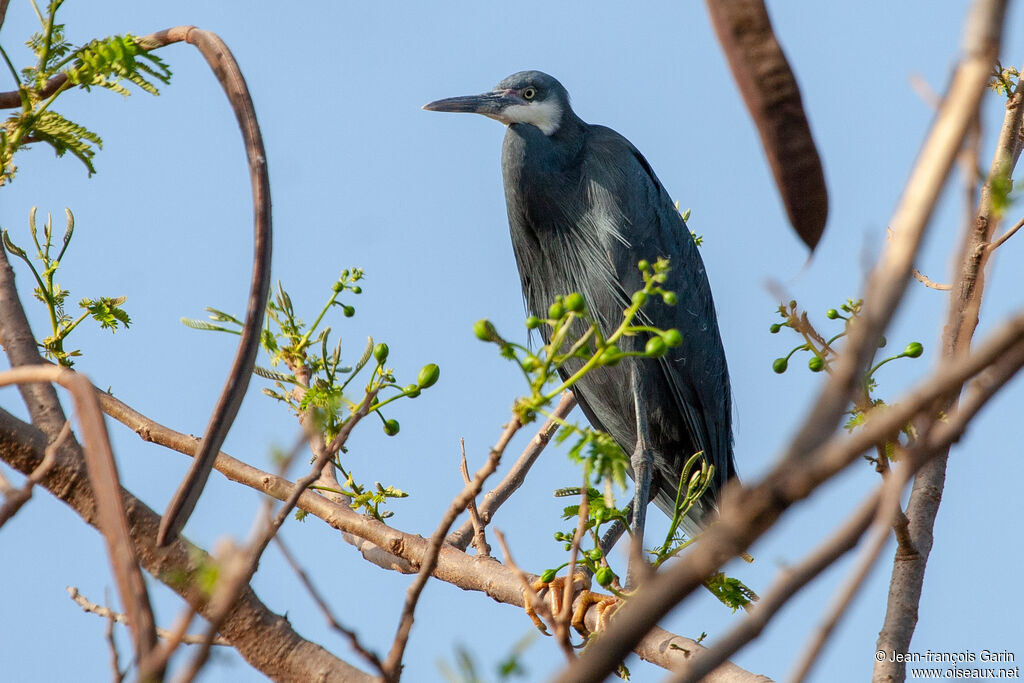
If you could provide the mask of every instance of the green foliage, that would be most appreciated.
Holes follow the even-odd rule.
[[[1003,96],[1008,98],[1012,95],[1020,77],[1018,69],[1011,67],[1004,68],[998,61],[994,68],[993,74],[988,83],[988,87],[995,92]]]
[[[115,36],[93,40],[79,48],[74,48],[65,36],[65,25],[56,22],[56,14],[64,0],[53,0],[48,6],[45,16],[33,2],[41,27],[26,43],[36,58],[35,64],[18,71],[5,51],[0,47],[0,54],[18,86],[22,109],[4,121],[0,130],[0,185],[11,182],[17,170],[13,160],[16,152],[34,142],[42,142],[51,146],[59,158],[69,152],[83,163],[90,175],[96,171],[93,162],[96,150],[103,145],[99,135],[55,112],[51,106],[62,93],[77,86],[85,90],[98,86],[127,96],[130,92],[125,84],[129,83],[153,95],[159,94],[155,82],[170,83],[171,72],[166,64],[131,35]],[[58,76],[65,79],[56,86]]]
[[[670,347],[683,343],[678,330],[661,330],[650,326],[634,324],[634,320],[650,296],[660,296],[667,304],[677,299],[674,292],[667,292],[659,286],[667,279],[669,264],[666,259],[660,259],[652,265],[643,260],[639,265],[645,286],[633,295],[631,303],[625,310],[620,325],[605,338],[589,311],[582,295],[575,293],[557,297],[549,309],[547,318],[529,317],[526,322],[528,329],[546,328],[547,343],[535,351],[522,344],[506,341],[489,320],[480,320],[473,326],[474,334],[483,341],[497,344],[503,357],[516,362],[528,384],[530,393],[516,402],[515,411],[524,424],[534,420],[537,413],[563,391],[571,387],[588,373],[605,366],[614,366],[627,357],[658,358]],[[649,346],[643,351],[622,351],[618,345],[623,338],[647,334]],[[561,379],[558,371],[564,368],[566,377]]]
[[[55,276],[74,233],[74,217],[70,209],[66,209],[66,228],[56,257],[52,253],[55,246],[52,217],[49,213],[43,228],[41,242],[36,222],[37,208],[33,207],[29,214],[29,229],[36,252],[34,259],[40,266],[39,270],[26,250],[16,245],[6,229],[2,231],[3,243],[8,252],[24,261],[28,266],[36,282],[33,295],[46,306],[51,324],[51,333],[39,343],[44,356],[66,367],[72,367],[72,358],[82,355],[79,350],[65,350],[64,342],[74,329],[86,319],[91,318],[100,324],[101,329],[109,329],[114,333],[120,325],[129,328],[131,321],[129,315],[122,307],[127,297],[100,297],[96,299],[83,298],[78,305],[84,312],[73,318],[64,308],[70,292],[55,281]]]
[[[734,612],[741,607],[745,607],[758,599],[757,594],[737,579],[731,578],[720,572],[705,580],[704,585],[724,604],[730,607]]]
[[[808,368],[813,372],[825,372],[831,374],[832,366],[841,351],[836,344],[846,336],[862,312],[862,301],[849,299],[838,308],[830,308],[824,313],[827,320],[842,321],[843,329],[827,339],[813,326],[806,312],[800,312],[795,301],[779,305],[777,311],[782,321],[771,324],[770,332],[775,335],[784,327],[789,328],[801,336],[803,342],[791,349],[787,355],[773,360],[772,369],[779,374],[786,372],[790,360],[794,354],[805,352],[809,353]],[[880,368],[893,361],[903,358],[919,358],[925,350],[921,343],[915,341],[907,344],[902,351],[872,363],[860,382],[860,394],[847,411],[848,417],[844,426],[849,432],[863,424],[869,412],[886,406],[885,402],[873,395],[877,387],[876,375]],[[882,454],[890,458],[895,451],[895,443],[888,442],[880,446]],[[914,429],[909,424],[900,431],[908,437],[912,437]],[[878,349],[887,347],[887,341],[883,336],[878,342]]]
[[[266,310],[266,323],[261,335],[261,345],[268,357],[270,367],[256,365],[254,374],[273,383],[273,387],[263,387],[263,393],[286,405],[300,418],[311,414],[315,428],[321,430],[325,442],[329,443],[342,431],[365,401],[371,400],[368,411],[377,415],[387,436],[396,436],[400,430],[399,421],[384,415],[383,407],[399,399],[418,397],[422,391],[436,384],[440,375],[438,365],[431,363],[420,369],[415,383],[400,385],[393,370],[385,365],[392,355],[388,346],[369,338],[358,359],[352,364],[343,364],[341,339],[330,345],[331,328],[324,325],[327,314],[338,309],[345,319],[355,315],[355,307],[340,300],[344,294],[359,295],[363,289],[358,283],[365,277],[361,268],[345,269],[332,287],[330,295],[311,325],[299,317],[290,295],[279,282]],[[375,482],[372,486],[360,484],[343,464],[339,452],[332,461],[343,482],[340,490],[331,490],[349,497],[351,506],[382,521],[393,514],[381,508],[391,499],[407,497],[407,493],[396,487]],[[195,329],[239,334],[243,324],[237,317],[213,308],[207,308],[211,315],[207,321],[182,319],[183,324]],[[369,376],[360,392],[352,393],[348,386],[368,368]]]

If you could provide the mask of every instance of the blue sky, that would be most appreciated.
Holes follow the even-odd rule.
[[[713,35],[703,3],[521,3],[359,4],[156,3],[69,1],[62,13],[71,41],[190,23],[219,33],[235,53],[253,93],[267,148],[274,201],[275,275],[312,319],[341,268],[359,266],[368,272],[355,317],[331,322],[349,357],[359,356],[367,335],[389,343],[394,367],[409,382],[427,361],[442,366],[440,384],[392,411],[403,431],[390,440],[369,423],[351,441],[352,468],[365,479],[399,486],[413,495],[393,505],[395,527],[427,536],[458,489],[458,439],[464,436],[471,462],[481,463],[523,386],[516,370],[472,336],[472,322],[487,316],[504,332],[520,331],[524,312],[507,230],[499,163],[502,128],[486,118],[422,112],[428,100],[484,91],[512,72],[536,67],[561,79],[582,119],[614,127],[640,148],[705,241],[702,252],[713,288],[733,382],[738,466],[743,480],[754,481],[769,467],[823,381],[796,364],[785,376],[773,375],[770,362],[798,341],[768,334],[777,303],[769,282],[818,316],[858,293],[933,113],[909,83],[914,76],[941,91],[959,54],[966,2],[773,3],[772,18],[799,80],[825,168],[832,210],[824,238],[812,260],[789,229],[754,132]],[[160,51],[176,75],[160,96],[71,93],[60,100],[58,111],[100,133],[105,141],[93,179],[71,158],[58,160],[43,146],[21,154],[17,181],[1,190],[0,224],[26,242],[28,209],[77,215],[77,231],[61,272],[72,297],[125,294],[134,325],[126,334],[82,329],[73,341],[85,354],[76,367],[142,412],[183,432],[201,432],[233,354],[233,338],[187,330],[178,318],[203,316],[204,306],[243,311],[251,253],[249,186],[239,134],[228,106],[197,50],[179,44]],[[984,411],[952,456],[913,650],[1024,650],[1019,623],[1008,596],[1024,554],[1006,530],[1021,518],[1021,386],[1018,380]],[[63,588],[73,584],[97,602],[113,588],[100,537],[44,493],[0,532],[0,573],[7,618],[0,625],[5,675],[14,680],[108,679],[103,621],[72,605]],[[320,522],[310,519],[282,531],[342,619],[380,652],[388,649],[409,578],[371,567]],[[438,582],[426,589],[406,658],[409,681],[441,678],[435,663],[464,645],[486,672],[533,626],[516,610]],[[795,508],[752,550],[758,562],[729,569],[763,592],[779,571],[814,547],[867,493],[878,478],[866,464],[851,469]],[[562,453],[552,448],[494,524],[507,533],[518,563],[536,572],[562,562],[561,545],[551,540],[562,504],[550,491],[578,480]],[[851,566],[847,560],[803,592],[736,661],[752,671],[783,679]],[[815,680],[862,679],[870,675],[894,548],[888,547],[816,670]],[[888,337],[895,350],[916,339],[926,346],[922,359],[889,364],[880,377],[883,397],[892,400],[932,368],[947,295],[913,284]],[[190,463],[114,425],[114,444],[125,485],[157,510],[163,508]],[[306,636],[355,663],[346,643],[330,632],[273,547],[253,583],[258,595]],[[254,384],[224,450],[257,466],[269,468],[271,448],[292,444],[297,425]],[[246,536],[260,498],[215,474],[185,534],[207,549],[224,535]],[[955,180],[938,211],[917,266],[934,280],[948,280],[964,210]],[[1020,307],[1022,237],[998,250],[978,334]],[[665,627],[685,635],[715,638],[740,618],[701,595],[673,611]],[[13,0],[0,40],[19,65],[28,63],[22,41],[36,28],[29,3]],[[552,640],[537,639],[525,656],[530,680],[541,679],[563,661]],[[263,680],[233,653],[221,653],[205,680]],[[1024,16],[1016,4],[1007,24],[1003,62],[1019,65]],[[985,98],[983,161],[987,164],[1002,113],[998,96]],[[158,621],[169,624],[180,608],[177,598],[153,582]],[[634,680],[660,680],[662,672],[633,660]],[[38,337],[44,335],[45,314],[38,305],[28,311]],[[0,406],[22,411],[16,391],[6,389]],[[17,269],[23,299],[29,299],[29,276]]]

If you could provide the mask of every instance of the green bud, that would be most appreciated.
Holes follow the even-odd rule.
[[[643,291],[636,291],[632,296],[632,304],[639,306],[643,306],[647,302],[648,294]]]
[[[439,380],[439,367],[435,364],[432,363],[424,366],[419,372],[417,379],[417,383],[421,389],[424,389],[434,385]]]
[[[912,358],[916,358],[921,356],[923,352],[923,348],[922,344],[915,342],[910,342],[906,347],[903,353],[906,356]]]
[[[332,292],[337,293],[341,293],[344,289],[344,283],[340,282],[335,282],[332,286]]]
[[[683,338],[681,334],[678,330],[673,328],[666,331],[662,337],[666,345],[671,348],[679,346],[683,343]]]
[[[608,566],[600,567],[595,574],[595,579],[601,587],[606,587],[611,584],[615,577],[614,573]]]
[[[557,572],[555,569],[547,569],[542,573],[541,578],[542,583],[550,583],[556,578]]]
[[[663,356],[667,350],[666,342],[660,337],[653,337],[646,342],[645,353],[649,356],[657,358]]]
[[[826,311],[826,317],[833,320],[838,319],[840,315],[838,311],[833,308],[831,308]]]
[[[570,551],[572,547],[572,544],[567,542],[563,546],[565,551]]]
[[[780,323],[775,323],[771,325],[769,329],[771,334],[776,334],[781,330],[782,324]]]
[[[344,316],[349,318],[354,316],[355,312],[355,307],[347,305],[343,305],[342,308]]]
[[[400,425],[398,421],[394,419],[387,419],[384,424],[384,429],[385,433],[389,436],[393,436],[397,434],[400,430]]]
[[[885,336],[882,336],[879,341],[878,347],[880,348],[884,348],[887,344],[887,340]]]
[[[557,530],[554,534],[554,540],[559,541],[560,541],[564,540],[564,536],[563,532]]]
[[[775,373],[780,374],[784,373],[787,369],[788,365],[788,359],[781,357],[774,360],[772,364],[772,368]]]
[[[821,357],[815,356],[809,359],[808,364],[809,369],[813,372],[819,372],[824,369],[824,362]]]
[[[595,521],[599,524],[603,524],[608,518],[608,511],[604,508],[600,508],[594,515]]]
[[[527,328],[532,330],[538,328],[542,323],[541,319],[535,316],[529,316],[525,322]]]
[[[356,294],[361,294],[362,290],[360,286],[354,286],[350,288],[353,293]]]
[[[599,548],[595,548],[588,552],[587,555],[589,559],[596,562],[601,560],[603,557],[603,551]]]
[[[522,366],[524,370],[528,372],[532,372],[540,368],[542,364],[540,360],[533,356],[529,356],[522,362]]]
[[[565,312],[564,307],[562,303],[556,301],[549,307],[548,316],[551,319],[557,320],[562,318]]]
[[[473,330],[476,337],[482,341],[494,341],[498,338],[496,330],[491,322],[486,319],[482,319],[473,324]]]
[[[667,291],[662,294],[663,301],[666,305],[673,306],[678,303],[678,297],[675,292]]]
[[[388,346],[384,343],[378,343],[373,350],[373,355],[378,364],[383,364],[386,362],[389,352]]]
[[[650,265],[648,261],[646,260],[641,260],[638,264],[638,269],[641,271],[645,271],[649,269]]]
[[[575,313],[580,313],[584,310],[585,304],[583,297],[578,293],[570,293],[565,299],[565,306],[571,311]]]
[[[417,398],[420,394],[420,387],[415,384],[411,384],[404,387],[403,392],[410,398]]]
[[[604,349],[601,358],[601,363],[610,367],[617,365],[621,358],[621,352],[616,346],[609,346]]]

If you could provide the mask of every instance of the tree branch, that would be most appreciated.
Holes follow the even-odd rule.
[[[268,610],[250,588],[246,588],[221,626],[220,631],[249,663],[269,677],[279,681],[370,681],[371,677],[332,655],[318,645],[302,639],[292,628],[287,619]],[[211,613],[196,573],[212,561],[211,557],[181,538],[162,549],[156,548],[155,539],[159,516],[129,492],[121,489],[135,550],[144,569],[180,595],[205,616]],[[88,523],[95,526],[96,501],[79,454],[66,447],[61,450],[55,465],[39,484],[67,504]],[[42,460],[48,439],[42,432],[0,409],[0,458],[20,472],[30,473]]]

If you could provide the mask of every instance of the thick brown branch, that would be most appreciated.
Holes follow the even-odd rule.
[[[147,590],[130,538],[130,532],[119,492],[120,483],[103,416],[92,385],[85,377],[66,368],[50,365],[23,365],[0,374],[0,387],[15,383],[51,382],[60,384],[72,393],[84,443],[82,450],[87,467],[90,485],[95,497],[98,526],[106,541],[108,554],[122,603],[128,614],[137,662],[147,662],[156,643],[156,628]],[[154,672],[159,676],[162,669]]]
[[[287,619],[268,610],[250,588],[246,588],[221,626],[220,631],[249,663],[272,679],[280,681],[370,681],[371,677],[332,655],[321,647],[303,639],[293,630]],[[197,575],[212,559],[190,543],[180,539],[161,549],[156,548],[155,539],[160,516],[122,488],[121,493],[127,513],[133,542],[141,564],[149,573],[166,584],[184,598],[202,614],[209,615],[207,600]],[[41,486],[75,510],[86,522],[96,526],[96,504],[80,454],[68,453],[66,446],[48,475],[41,481]],[[0,410],[0,459],[22,472],[31,472],[42,460],[47,440],[39,430]]]

